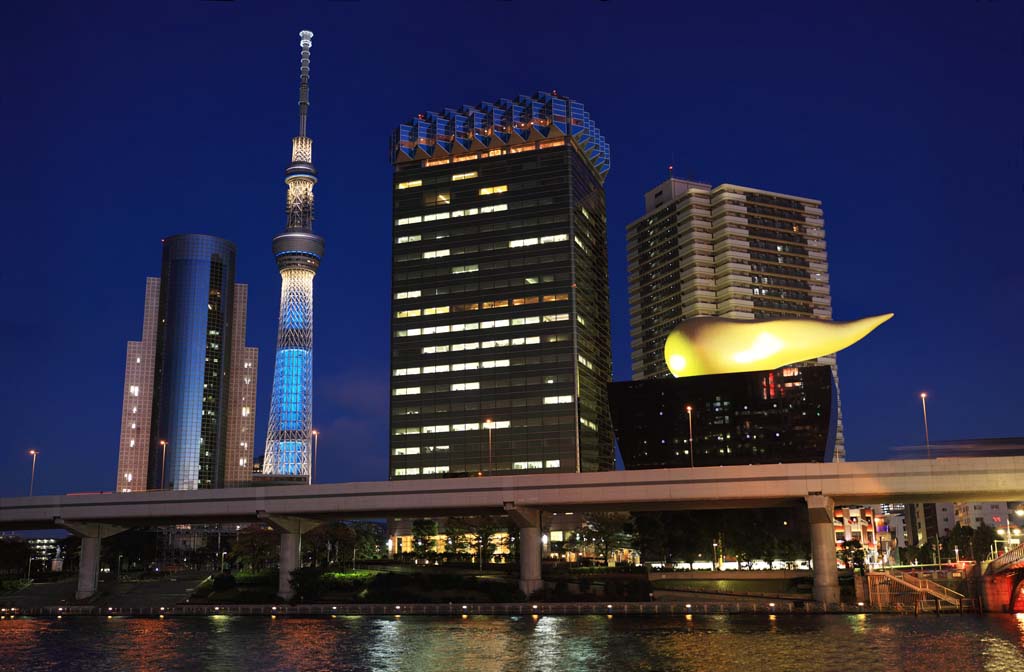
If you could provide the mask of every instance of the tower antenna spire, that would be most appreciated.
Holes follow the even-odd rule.
[[[324,239],[313,233],[314,187],[317,181],[317,174],[312,162],[312,139],[306,135],[308,104],[309,59],[313,33],[304,29],[299,33],[301,52],[299,115],[299,134],[292,139],[291,161],[285,171],[287,220],[285,231],[274,238],[272,248],[282,280],[282,286],[274,379],[263,469],[264,474],[305,477],[311,483],[313,290],[314,279],[324,252]]]
[[[312,43],[313,33],[307,29],[299,32],[301,50],[300,71],[299,126],[299,137],[306,137],[307,118],[309,105],[310,50]]]

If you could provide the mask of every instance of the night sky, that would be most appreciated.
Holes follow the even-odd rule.
[[[250,285],[248,343],[261,349],[255,445],[262,448],[270,397],[280,284],[269,242],[285,225],[283,173],[297,126],[298,30],[313,30],[310,127],[317,170],[315,229],[328,243],[316,284],[314,417],[321,434],[318,481],[386,479],[391,201],[388,137],[393,127],[422,111],[552,89],[583,102],[611,145],[612,167],[607,182],[615,378],[629,379],[625,224],[642,214],[642,193],[664,179],[671,162],[677,175],[823,199],[835,319],[893,311],[897,317],[838,357],[849,459],[889,458],[896,447],[924,443],[919,392],[928,391],[931,439],[1024,435],[1020,393],[1024,271],[1022,32],[1024,5],[1011,1],[933,3],[648,3],[634,2],[374,2],[259,3],[255,2],[3,3],[0,7],[0,112],[4,266],[0,270],[0,350],[4,355],[0,405],[0,495],[26,494],[32,447],[40,450],[36,494],[110,490],[114,487],[126,342],[141,338],[145,277],[159,275],[162,236],[206,232],[238,243],[238,281]]]

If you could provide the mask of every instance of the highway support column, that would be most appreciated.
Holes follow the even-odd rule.
[[[78,577],[78,583],[75,596],[75,600],[85,600],[94,596],[98,588],[98,579],[100,563],[101,540],[129,529],[128,527],[106,524],[77,521],[66,521],[59,517],[54,519],[55,525],[72,533],[81,538],[81,544]]]
[[[527,597],[543,587],[543,583],[541,571],[541,545],[540,514],[539,510],[526,507],[518,507],[512,502],[504,502],[504,508],[511,521],[517,526],[519,533],[520,569],[519,587]]]
[[[260,510],[257,517],[280,533],[279,570],[279,579],[278,596],[285,600],[289,600],[295,595],[291,583],[291,573],[300,567],[301,539],[302,534],[320,525],[322,521],[294,516],[268,514]]]
[[[813,597],[816,602],[826,605],[839,604],[840,595],[836,557],[836,544],[834,522],[834,501],[829,497],[818,494],[813,494],[805,497],[808,508],[810,530],[811,554],[813,573]]]

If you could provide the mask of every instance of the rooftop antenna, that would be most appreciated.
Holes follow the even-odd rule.
[[[309,102],[309,83],[310,61],[310,50],[312,42],[313,32],[306,30],[299,32],[301,52],[300,70],[299,127],[299,137],[306,137],[306,131]]]

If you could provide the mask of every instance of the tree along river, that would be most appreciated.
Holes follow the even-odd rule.
[[[80,617],[63,621],[25,618],[0,621],[0,671],[64,670],[69,671],[258,670],[262,672],[293,671],[470,671],[703,670],[723,672],[855,670],[859,671],[1024,671],[1024,615],[907,616],[860,614],[856,615],[696,615],[692,617],[615,616],[469,617],[339,617],[332,619],[267,618],[244,616],[183,617],[164,620]]]

